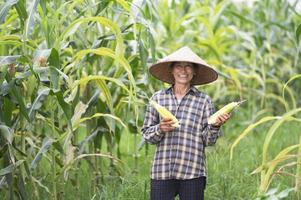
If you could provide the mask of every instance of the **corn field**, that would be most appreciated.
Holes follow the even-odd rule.
[[[301,200],[301,64],[300,60],[301,42],[301,2],[297,0],[164,0],[160,1],[142,0],[76,0],[72,1],[44,0],[0,0],[0,199],[149,199],[149,174],[155,146],[145,143],[142,139],[140,130],[144,119],[145,108],[154,92],[168,86],[149,75],[148,68],[152,63],[185,45],[189,46],[219,73],[219,79],[212,84],[199,86],[198,89],[210,95],[217,109],[232,101],[247,100],[232,115],[231,120],[221,128],[224,133],[215,146],[207,149],[208,171],[208,183],[205,196],[208,200],[227,199],[288,199]]]

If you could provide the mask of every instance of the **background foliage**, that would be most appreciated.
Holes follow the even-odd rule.
[[[190,47],[218,71],[220,78],[215,83],[198,87],[213,98],[217,108],[231,101],[243,99],[248,100],[223,128],[224,136],[220,138],[215,147],[207,150],[209,176],[206,194],[206,199],[300,199],[301,176],[300,97],[301,89],[300,85],[301,69],[300,61],[301,5],[299,1],[277,0],[250,1],[236,0],[173,1],[77,0],[73,1],[19,0],[0,1],[0,194],[5,199],[75,199],[148,199],[150,167],[155,146],[140,143],[141,137],[140,131],[143,121],[145,105],[152,93],[166,86],[149,75],[148,66],[164,56],[185,45]]]

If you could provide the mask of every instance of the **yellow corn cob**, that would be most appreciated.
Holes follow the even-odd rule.
[[[232,102],[226,105],[222,108],[209,117],[208,122],[208,124],[215,124],[218,117],[223,114],[228,113],[230,113],[235,108],[245,101],[244,99],[244,101],[234,102]]]
[[[156,102],[152,100],[150,100],[150,104],[156,109],[163,119],[164,118],[168,118],[173,119],[171,120],[175,123],[171,125],[174,127],[179,127],[180,125],[178,119],[169,111],[164,107],[160,105]]]

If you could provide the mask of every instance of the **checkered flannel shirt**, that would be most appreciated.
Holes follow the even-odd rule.
[[[144,124],[141,130],[144,138],[148,142],[157,146],[151,171],[151,178],[159,180],[174,179],[190,179],[202,176],[206,176],[206,168],[205,147],[209,145],[214,145],[217,139],[221,134],[220,128],[208,125],[207,120],[215,111],[214,106],[210,97],[192,86],[188,92],[178,104],[178,102],[173,91],[172,87],[157,92],[150,98],[163,106],[173,113],[180,122],[180,127],[168,133],[161,133],[159,125],[161,118],[156,110],[148,104],[145,115]]]

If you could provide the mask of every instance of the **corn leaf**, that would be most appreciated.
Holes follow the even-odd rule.
[[[2,65],[6,65],[11,64],[16,62],[16,60],[22,55],[17,55],[15,56],[0,56],[0,66]]]
[[[128,76],[132,86],[135,87],[135,80],[132,74],[132,71],[130,66],[127,60],[122,56],[116,56],[114,52],[111,49],[102,47],[102,48],[95,49],[91,49],[83,50],[79,52],[75,55],[75,57],[77,61],[82,59],[85,55],[91,53],[102,56],[106,56],[110,57],[114,59],[124,67],[124,68],[128,74]]]
[[[42,105],[42,101],[45,99],[48,94],[49,94],[50,90],[49,88],[44,88],[46,89],[41,89],[38,91],[38,95],[35,100],[31,106],[31,107],[28,114],[31,121],[33,121],[34,117],[34,111],[39,109]]]
[[[98,87],[103,93],[105,97],[106,101],[107,104],[109,108],[111,113],[114,114],[113,102],[112,98],[111,93],[108,86],[105,82],[105,81],[101,79],[97,79],[96,82]]]
[[[283,105],[284,108],[286,112],[289,111],[289,106],[287,102],[280,96],[273,93],[266,93],[265,96],[267,99],[274,99],[278,101],[281,105]]]
[[[13,170],[23,163],[25,161],[23,160],[18,160],[20,161],[15,162],[17,163],[11,164],[8,166],[0,170],[0,177],[13,172]]]
[[[230,151],[230,160],[234,159],[233,158],[233,153],[234,149],[242,139],[246,137],[251,131],[259,125],[266,122],[273,120],[279,119],[279,117],[277,116],[268,116],[266,117],[265,117],[250,125],[240,134],[239,133],[239,137],[235,140],[231,146]]]
[[[90,120],[97,117],[106,117],[111,118],[115,120],[121,124],[124,128],[127,128],[127,126],[123,123],[121,119],[115,116],[110,114],[97,113],[93,115],[94,116],[82,118],[76,123],[74,127],[77,128],[79,124],[88,120]]]
[[[296,114],[301,111],[301,108],[297,108],[299,109],[294,109],[286,113],[273,124],[270,128],[266,136],[263,146],[262,162],[262,166],[264,166],[267,164],[268,154],[268,148],[272,139],[273,135],[275,134],[277,129],[286,121],[291,119],[290,117],[295,114]],[[260,191],[264,192],[267,190],[270,183],[270,176],[272,172],[268,170],[262,170],[261,173],[261,178]]]
[[[284,100],[285,98],[285,94],[284,96],[285,90],[288,86],[288,84],[297,79],[301,78],[301,74],[299,74],[292,76],[284,85],[282,91],[282,96]]]
[[[81,116],[85,113],[87,108],[88,108],[88,105],[85,104],[80,101],[79,101],[74,110],[74,114],[71,119],[71,122],[73,126],[80,120]]]
[[[92,22],[96,22],[108,27],[116,36],[116,40],[117,44],[116,49],[116,54],[119,56],[123,56],[124,52],[123,41],[121,34],[121,30],[120,30],[119,26],[110,20],[106,18],[102,17],[86,17],[88,18],[84,18],[76,20],[69,25],[62,34],[60,40],[61,42],[74,33],[82,23]]]
[[[48,187],[42,184],[41,181],[32,176],[31,177],[34,183],[35,182],[36,183],[42,188],[49,194],[51,194],[51,193]]]
[[[71,87],[72,89],[81,84],[85,84],[90,81],[93,80],[104,80],[112,82],[119,86],[123,89],[129,93],[130,92],[126,86],[125,86],[121,80],[105,76],[101,75],[91,75],[87,77],[86,77],[74,82],[72,86]]]
[[[296,31],[296,38],[298,44],[300,41],[301,28],[301,24],[300,23]]]
[[[21,95],[22,93],[20,92],[20,88],[15,86],[15,80],[11,80],[12,83],[13,81],[13,84],[11,86],[10,94],[16,98],[19,104],[20,109],[21,113],[26,119],[28,121],[30,121],[29,116],[27,112],[26,105],[25,107],[24,97],[23,99]],[[10,78],[7,75],[6,78],[7,82],[10,82]]]
[[[49,63],[50,66],[54,66],[50,68],[50,76],[52,84],[54,89],[58,89],[59,87],[59,74],[58,70],[60,69],[60,59],[58,51],[54,48],[52,48],[48,59]]]
[[[26,6],[26,4],[25,0],[19,0],[17,4],[15,4],[15,7],[18,13],[19,17],[21,21],[21,25],[23,29],[24,26],[24,23],[28,16],[25,6]]]
[[[10,8],[17,3],[18,3],[18,0],[8,0],[3,6],[1,10],[0,11],[0,24],[2,24],[4,22]]]
[[[79,160],[83,158],[90,157],[98,157],[109,158],[119,162],[122,163],[122,161],[120,159],[116,158],[111,155],[99,153],[95,153],[91,154],[82,154],[73,159],[66,165],[64,165],[63,170],[66,175],[67,172],[74,163]]]
[[[9,127],[4,125],[0,125],[0,132],[2,137],[10,144],[12,144],[13,139],[14,135],[14,134],[13,130]]]
[[[127,2],[124,0],[116,0],[116,2],[120,4],[125,10],[130,12],[131,11],[129,6]]]
[[[56,91],[52,90],[51,89],[50,94],[54,94],[55,95],[57,99],[59,104],[63,110],[66,117],[66,119],[70,121],[70,125],[71,123],[71,121],[70,120],[73,114],[71,107],[64,99],[62,91],[58,90]]]
[[[22,175],[18,176],[17,181],[17,186],[19,190],[20,195],[22,199],[28,199],[28,196],[25,186],[23,174],[20,174]]]
[[[32,162],[31,163],[30,169],[32,170],[36,168],[43,155],[48,151],[54,141],[53,139],[49,138],[45,138],[43,142],[42,146]]]
[[[25,38],[27,38],[31,35],[34,25],[34,16],[38,5],[40,1],[41,0],[34,0],[31,4],[29,10],[29,15],[26,21],[25,28]]]
[[[286,113],[281,117],[277,119],[277,120],[270,128],[265,139],[263,147],[263,155],[262,164],[265,164],[267,160],[268,148],[272,138],[278,128],[286,121],[291,119],[290,117],[295,114],[296,114],[301,111],[301,108],[297,108],[297,109],[292,110]]]
[[[104,128],[100,127],[99,127],[89,135],[81,142],[80,141],[79,149],[79,153],[77,154],[82,154],[84,151],[85,146],[95,138],[99,132],[104,132]]]
[[[255,170],[250,174],[253,174],[258,173],[262,171],[265,166],[266,169],[267,167],[269,171],[273,172],[277,165],[281,162],[296,156],[288,155],[287,155],[288,153],[297,148],[301,146],[301,145],[292,145],[282,150],[274,159],[270,161],[264,166],[262,166],[262,165]]]

